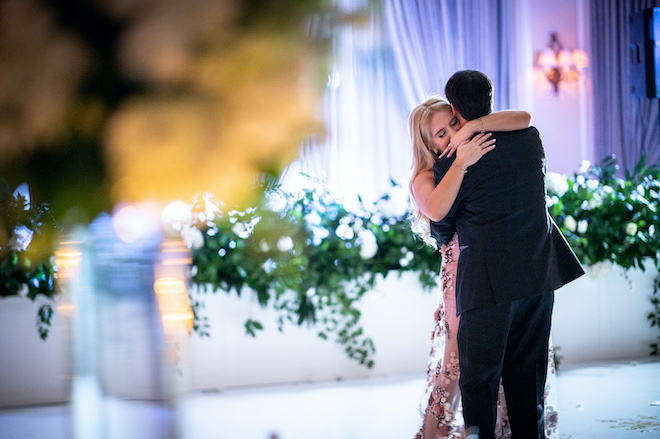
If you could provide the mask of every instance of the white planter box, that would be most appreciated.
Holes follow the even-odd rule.
[[[206,306],[204,311],[211,323],[211,338],[201,338],[194,333],[181,344],[180,379],[177,388],[186,391],[204,390],[283,383],[413,374],[423,376],[426,370],[433,320],[439,292],[424,293],[413,274],[407,273],[400,277],[393,273],[366,296],[362,304],[362,320],[366,333],[372,337],[376,345],[375,368],[369,370],[348,359],[339,344],[317,338],[314,328],[287,326],[282,334],[277,330],[274,311],[262,309],[247,291],[241,298],[221,292],[204,295]],[[553,340],[565,364],[585,363],[603,360],[645,358],[660,331],[650,326],[646,317],[651,308],[650,299],[655,272],[650,265],[646,273],[635,269],[628,274],[634,285],[633,291],[616,267],[607,278],[596,281],[586,276],[557,291],[553,325]],[[0,371],[0,407],[66,402],[69,398],[72,369],[72,340],[67,338],[66,319],[56,315],[53,329],[47,341],[40,340],[34,324],[38,305],[26,299],[9,298],[0,300]],[[129,361],[136,377],[114,375],[122,380],[116,386],[138,390],[145,386],[144,377],[158,372],[152,369],[156,358],[141,351],[130,354],[125,350],[116,352],[122,356],[105,365]],[[262,322],[267,328],[255,338],[246,336],[243,325],[248,317]],[[131,331],[131,346],[144,346],[155,341],[148,331]],[[150,387],[146,397],[160,394]],[[155,353],[159,347],[150,346]]]
[[[52,327],[46,340],[41,340],[35,325],[40,304],[25,298],[9,297],[0,299],[0,407],[56,403],[69,400],[72,373],[71,364],[71,340],[67,338],[66,319],[56,314],[52,321]]]
[[[416,373],[425,372],[430,348],[430,338],[433,328],[433,313],[437,306],[438,292],[424,294],[414,274],[406,273],[400,278],[393,272],[384,281],[378,282],[375,290],[367,293],[361,305],[362,312],[361,321],[367,334],[373,339],[377,350],[375,367],[370,370],[347,357],[342,347],[331,338],[325,341],[317,337],[314,328],[287,325],[282,333],[277,331],[276,312],[262,309],[248,291],[243,292],[239,299],[233,291],[230,295],[224,292],[202,295],[206,307],[203,312],[209,317],[211,338],[190,337],[190,358],[183,368],[184,374],[190,376],[189,384],[193,390],[292,382],[329,380]],[[256,338],[246,336],[243,325],[247,318],[260,321],[266,328],[258,333]]]
[[[562,348],[559,352],[566,364],[618,359],[646,357],[650,352],[650,344],[656,341],[660,331],[657,327],[651,327],[647,317],[653,308],[650,302],[654,279],[658,273],[650,260],[645,265],[646,271],[635,269],[628,272],[630,283],[626,280],[620,267],[614,267],[607,277],[597,280],[584,276],[557,291],[552,332],[554,344]]]
[[[189,363],[183,368],[189,372],[191,390],[195,390],[301,381],[313,381],[404,374],[425,374],[430,345],[430,336],[439,292],[423,293],[414,274],[406,273],[400,278],[394,273],[378,283],[375,290],[366,296],[362,306],[365,331],[373,338],[376,346],[376,366],[370,371],[348,359],[338,343],[317,339],[314,329],[287,326],[283,334],[275,329],[275,313],[263,309],[245,292],[241,298],[221,292],[205,295],[211,327],[211,338],[201,339],[195,335],[191,338]],[[660,331],[651,327],[646,317],[651,310],[650,298],[656,272],[649,262],[646,272],[631,269],[629,276],[633,286],[632,291],[620,268],[615,267],[607,278],[596,280],[584,276],[557,291],[553,319],[553,344],[561,348],[559,352],[565,365],[605,360],[647,357],[650,351],[649,344],[655,341]],[[242,325],[248,317],[262,322],[267,328],[255,339],[245,336]]]

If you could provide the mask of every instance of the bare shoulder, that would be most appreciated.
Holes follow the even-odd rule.
[[[434,173],[432,169],[428,169],[418,173],[415,177],[413,181],[413,185],[416,186],[421,184],[425,184],[429,181],[430,181],[434,183]]]
[[[422,196],[426,196],[432,191],[435,186],[435,182],[433,170],[431,169],[419,172],[414,178],[412,184],[412,189],[413,195],[416,199]]]

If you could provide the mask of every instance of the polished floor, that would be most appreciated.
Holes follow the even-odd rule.
[[[96,389],[83,385],[78,388],[76,402],[69,405],[0,410],[0,438],[5,439],[134,439],[397,439],[412,438],[418,429],[419,418],[417,407],[425,379],[416,375],[389,378],[238,389],[189,395],[169,404],[157,404],[140,401],[129,401],[95,397]],[[557,378],[559,406],[559,438],[592,439],[660,438],[660,360],[644,358],[638,360],[567,367],[559,371]]]

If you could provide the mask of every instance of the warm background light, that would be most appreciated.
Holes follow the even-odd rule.
[[[556,95],[559,91],[559,85],[561,82],[578,81],[581,71],[589,66],[589,61],[586,52],[582,50],[565,50],[556,33],[552,33],[549,45],[548,47],[536,53],[535,60],[535,66],[542,71],[545,78],[551,85]]]
[[[0,7],[0,71],[0,107],[6,110],[0,118],[0,175],[14,187],[26,181],[39,202],[48,202],[57,218],[70,224],[87,223],[119,203],[166,202],[175,199],[187,200],[204,191],[211,191],[228,204],[240,204],[257,195],[259,177],[265,172],[277,175],[297,157],[299,147],[306,137],[323,133],[321,106],[328,70],[330,23],[314,35],[309,26],[310,15],[325,11],[333,23],[335,12],[319,1],[291,2],[265,1],[256,9],[248,1],[232,0],[90,1],[75,20],[60,19],[70,13],[67,6],[34,0],[6,0]]]
[[[181,240],[172,239],[164,241],[161,247],[161,262],[155,266],[155,277],[154,288],[167,343],[176,342],[183,333],[187,334],[191,331],[194,318],[189,300],[186,279],[187,268],[191,261],[189,251]]]
[[[58,278],[65,281],[80,273],[82,260],[82,253],[78,247],[83,243],[80,241],[61,241],[55,253],[55,264],[58,268]]]

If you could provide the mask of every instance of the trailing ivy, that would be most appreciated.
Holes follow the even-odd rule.
[[[362,205],[352,213],[320,187],[293,194],[285,194],[278,189],[265,191],[264,196],[256,206],[245,210],[216,211],[211,222],[207,211],[208,199],[200,200],[194,207],[195,227],[203,232],[203,245],[193,250],[193,282],[203,287],[211,285],[214,291],[234,292],[239,295],[247,289],[255,294],[261,306],[272,306],[279,314],[277,325],[282,331],[286,323],[314,327],[321,339],[333,338],[343,345],[348,356],[371,368],[375,346],[361,326],[359,303],[363,296],[373,288],[378,278],[395,272],[415,271],[424,289],[436,288],[441,261],[436,251],[417,239],[409,230],[406,195],[401,186],[394,186],[393,191],[368,208]],[[245,326],[247,333],[254,336],[264,325],[249,319]],[[196,325],[200,324],[199,312],[195,309]],[[214,205],[222,206],[217,200]]]

